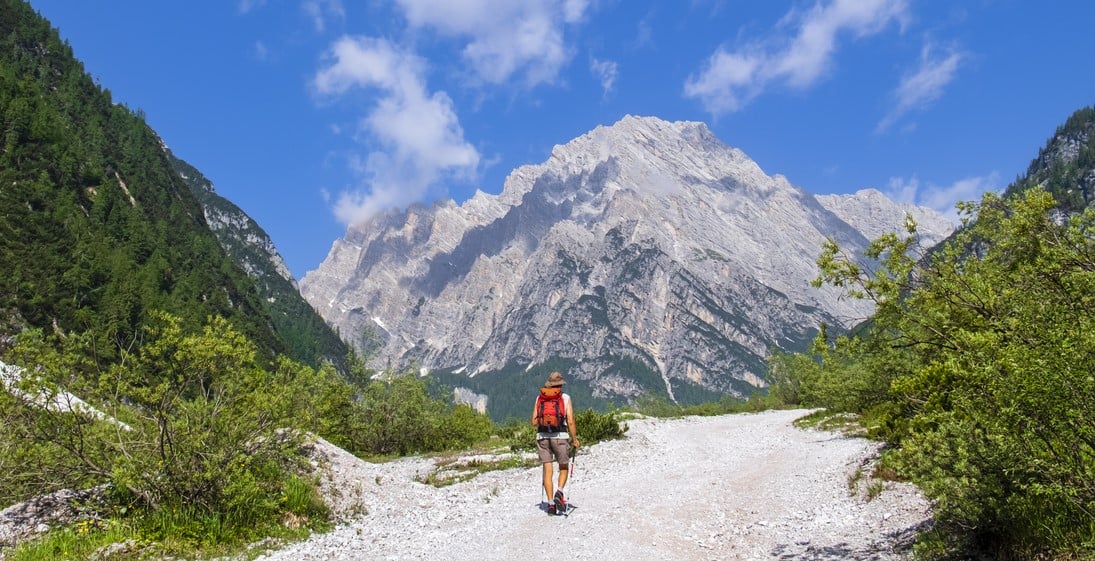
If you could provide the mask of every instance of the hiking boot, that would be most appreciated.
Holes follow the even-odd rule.
[[[550,515],[556,515],[557,513],[557,508],[555,504],[556,503],[549,503],[547,507],[547,514]]]
[[[567,513],[567,503],[563,493],[561,490],[556,490],[554,497],[554,501],[553,505],[557,513],[562,514]]]

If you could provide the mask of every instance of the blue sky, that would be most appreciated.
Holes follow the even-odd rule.
[[[271,0],[108,1],[29,0],[59,30],[89,71],[118,101],[141,111],[174,152],[203,172],[221,193],[251,215],[272,237],[297,279],[317,267],[348,225],[382,209],[449,196],[461,203],[478,189],[498,194],[508,173],[517,166],[545,161],[553,147],[627,114],[706,122],[721,140],[744,151],[764,169],[818,195],[870,188],[945,211],[988,190],[1000,190],[1022,173],[1054,130],[1075,110],[1095,103],[1095,3],[1088,0],[826,0],[778,2],[774,0]]]

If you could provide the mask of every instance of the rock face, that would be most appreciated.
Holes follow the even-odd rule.
[[[822,205],[862,233],[869,239],[874,239],[887,232],[896,231],[902,235],[905,231],[903,225],[906,215],[914,219],[919,234],[926,243],[933,244],[946,238],[954,229],[954,224],[942,215],[934,210],[903,203],[895,203],[882,193],[874,189],[865,189],[850,195],[823,195],[815,197]]]
[[[222,247],[239,267],[253,280],[273,323],[274,329],[286,344],[288,353],[295,359],[314,365],[327,361],[343,368],[348,349],[335,333],[301,296],[296,282],[270,237],[255,221],[236,205],[218,194],[209,180],[197,169],[175,156],[166,146],[161,145],[175,172],[184,182],[200,203],[206,222]]]
[[[1008,187],[1004,196],[1012,196],[1039,185],[1054,196],[1063,215],[1078,213],[1085,209],[1095,207],[1095,105],[1076,110],[1056,131],[1029,166],[1026,175]]]
[[[810,287],[823,241],[830,237],[850,251],[860,251],[875,233],[902,228],[904,215],[896,205],[875,194],[820,200],[778,176],[769,176],[744,153],[719,141],[704,124],[628,116],[612,126],[602,127],[555,149],[546,163],[521,167],[510,174],[499,196],[478,193],[461,206],[449,201],[387,214],[350,229],[333,246],[326,260],[301,280],[301,293],[348,342],[358,348],[375,346],[376,366],[417,366],[472,376],[567,359],[570,376],[590,385],[595,395],[626,399],[652,390],[675,398],[689,388],[738,395],[763,384],[764,361],[772,348],[799,349],[813,337],[820,322],[847,328],[871,314],[869,303],[840,299],[836,291]],[[928,245],[950,233],[942,227],[926,236]]]

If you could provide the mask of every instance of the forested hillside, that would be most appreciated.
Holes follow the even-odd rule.
[[[216,193],[210,181],[198,170],[169,151],[168,156],[174,170],[185,182],[203,207],[207,222],[227,253],[254,281],[278,334],[285,344],[288,356],[315,366],[325,361],[335,364],[343,371],[347,369],[346,360],[349,348],[302,297],[295,282],[266,232],[235,204]]]
[[[92,333],[97,354],[109,363],[118,350],[139,343],[138,326],[149,310],[163,310],[179,317],[188,328],[197,328],[210,316],[224,316],[270,357],[282,351],[313,364],[322,356],[343,355],[340,344],[326,344],[318,352],[301,341],[333,338],[323,322],[308,321],[299,297],[280,286],[278,319],[272,316],[267,296],[223,248],[203,217],[203,206],[173,166],[173,158],[139,113],[112,101],[110,91],[95,83],[49,23],[21,0],[4,0],[0,5],[0,126],[3,135],[0,156],[0,229],[0,334],[13,334],[28,326]],[[294,323],[285,319],[287,315],[303,318]]]
[[[878,264],[856,263],[831,241],[819,261],[822,273],[815,283],[842,287],[853,297],[873,299],[879,306],[868,328],[835,340],[820,336],[809,354],[775,356],[770,365],[771,392],[785,402],[860,414],[870,433],[893,444],[879,471],[916,482],[937,504],[935,530],[921,540],[920,549],[928,558],[985,555],[1000,559],[1088,559],[1095,555],[1095,319],[1095,213],[1091,197],[1095,166],[1091,134],[1095,112],[1089,107],[1076,112],[1047,143],[1024,175],[1002,195],[991,193],[963,205],[964,226],[939,248],[918,247],[914,227],[905,235],[885,235],[874,242],[868,253]]]
[[[1056,131],[1029,166],[1025,176],[1020,178],[1008,188],[1007,195],[1013,195],[1039,185],[1053,195],[1062,211],[1072,214],[1095,204],[1095,107],[1087,107],[1077,111]]]

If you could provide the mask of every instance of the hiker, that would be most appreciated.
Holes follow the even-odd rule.
[[[537,448],[539,457],[543,467],[543,486],[549,500],[547,508],[548,514],[567,514],[567,505],[564,488],[569,474],[570,460],[569,447],[572,440],[576,451],[581,444],[576,436],[576,425],[570,396],[561,390],[565,382],[560,372],[552,372],[536,398],[531,420],[532,424],[537,427]],[[553,460],[559,463],[558,488],[553,491]]]

